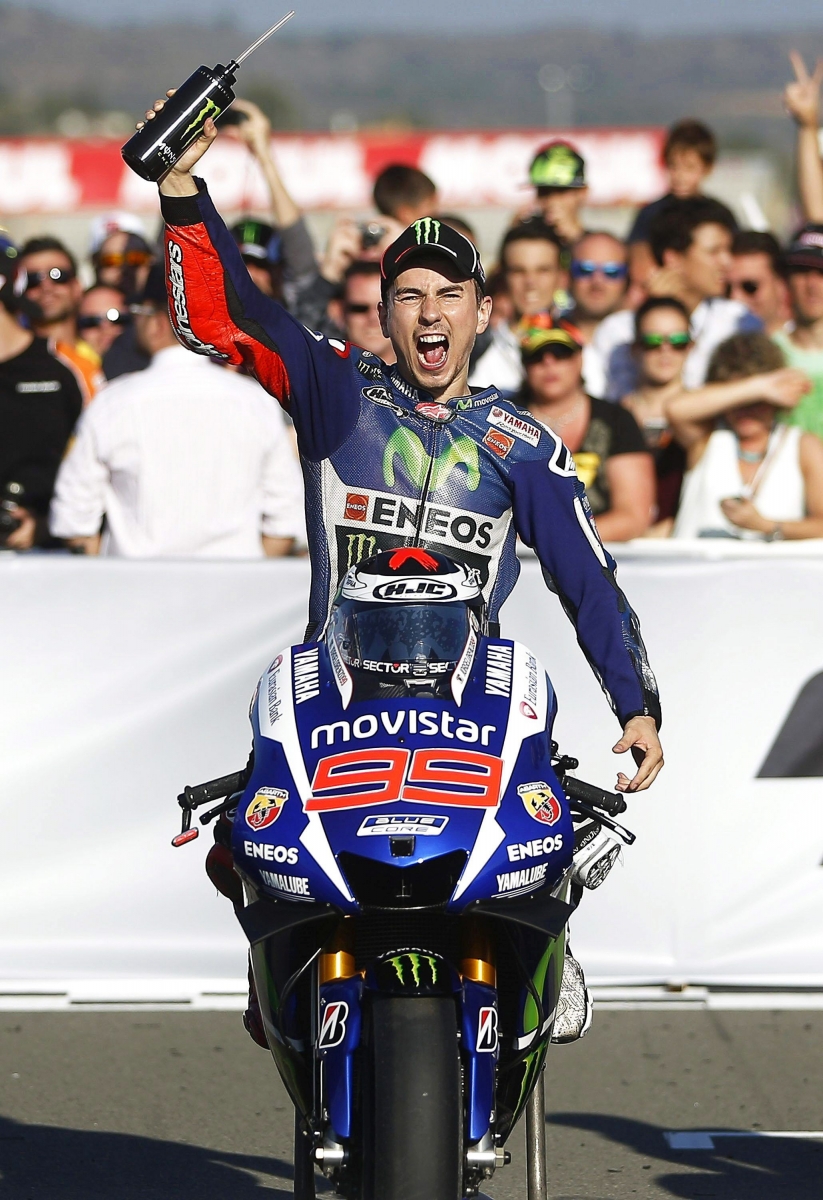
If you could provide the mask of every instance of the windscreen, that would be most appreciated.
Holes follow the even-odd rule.
[[[343,601],[333,617],[334,633],[343,658],[350,666],[366,670],[380,670],[380,664],[395,666],[406,663],[410,672],[415,670],[423,672],[433,664],[455,665],[462,653],[469,633],[468,609],[465,604],[405,605],[365,604],[353,601]]]

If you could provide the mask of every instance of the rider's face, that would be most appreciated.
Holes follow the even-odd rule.
[[[455,383],[465,384],[470,355],[476,336],[487,327],[492,303],[486,296],[478,306],[476,285],[472,279],[467,279],[440,256],[417,258],[414,264],[400,274],[392,286],[386,303],[380,306],[381,323],[385,334],[390,337],[402,374],[419,387],[437,397],[443,396]]]

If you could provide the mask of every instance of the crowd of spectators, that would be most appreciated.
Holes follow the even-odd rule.
[[[587,226],[587,164],[574,144],[550,140],[531,163],[532,208],[511,221],[488,276],[494,318],[474,349],[470,385],[496,388],[558,434],[571,450],[600,534],[607,542],[649,537],[791,540],[823,537],[823,166],[818,135],[823,62],[811,74],[796,52],[784,102],[798,129],[798,187],[805,221],[783,247],[772,232],[740,228],[731,210],[707,192],[718,149],[711,131],[697,120],[682,120],[670,130],[663,149],[669,189],[637,213],[627,237]],[[85,273],[67,246],[46,233],[17,246],[0,234],[0,548],[146,557],[257,557],[301,552],[305,542],[301,480],[288,419],[252,379],[180,348],[172,332],[158,251],[135,216],[120,212],[94,221]],[[337,220],[324,247],[315,247],[304,218],[283,184],[272,156],[269,121],[253,103],[237,100],[238,122],[222,132],[246,145],[268,187],[269,211],[239,220],[231,230],[253,282],[313,331],[352,342],[391,363],[392,349],[379,320],[381,254],[409,223],[433,215],[475,240],[463,218],[443,212],[435,183],[416,167],[388,166],[374,182],[374,217]]]

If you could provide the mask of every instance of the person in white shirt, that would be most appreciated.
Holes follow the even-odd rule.
[[[519,391],[524,378],[521,350],[519,324],[524,317],[550,313],[553,309],[554,295],[561,281],[561,243],[554,231],[539,218],[532,218],[514,226],[505,234],[500,251],[500,263],[513,309],[513,319],[496,325],[489,348],[477,359],[469,378],[469,385],[482,388],[493,386],[505,395],[512,395]]]
[[[675,435],[687,451],[689,467],[672,536],[679,538],[732,538],[763,541],[823,538],[823,443],[818,437],[778,419],[794,408],[811,385],[801,372],[787,368],[779,347],[764,334],[738,334],[721,344],[711,360],[708,386],[671,398],[667,407]]]
[[[728,210],[718,202],[706,197],[696,196],[681,200],[674,199],[655,219],[650,229],[650,243],[658,269],[649,279],[650,295],[672,297],[681,301],[690,315],[692,344],[683,367],[683,382],[686,388],[700,387],[705,381],[710,360],[715,349],[734,334],[761,331],[763,323],[741,302],[724,298],[732,262],[731,250],[733,234]],[[604,363],[606,378],[605,399],[618,400],[638,387],[637,363],[632,351],[634,336],[634,314],[628,310],[621,310],[604,319],[595,333],[591,343]]]
[[[104,388],[85,412],[76,429],[76,437],[59,470],[49,521],[52,534],[87,552],[137,558],[160,557],[253,558],[286,554],[305,537],[302,482],[296,456],[279,407],[256,383],[186,349],[177,342],[169,319],[163,267],[154,267],[134,312],[137,339],[153,360],[147,370],[123,376]]]

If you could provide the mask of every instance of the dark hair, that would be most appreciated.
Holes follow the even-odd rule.
[[[707,374],[707,382],[726,382],[749,377],[780,369],[786,365],[782,350],[764,333],[738,333],[720,344],[712,355]]]
[[[690,325],[690,316],[684,304],[679,300],[673,297],[652,297],[646,299],[636,312],[634,317],[635,333],[635,341],[640,342],[642,322],[646,315],[653,311],[665,309],[673,310],[682,316],[688,329]]]
[[[512,244],[521,241],[543,241],[548,242],[557,248],[558,256],[562,254],[564,246],[554,229],[539,217],[522,221],[510,228],[505,235],[501,244],[499,255],[500,264],[502,269],[506,269],[505,257],[507,248]]]
[[[380,277],[381,273],[380,263],[376,260],[359,259],[352,262],[345,272],[341,284],[341,295],[345,293],[349,280],[356,277]]]
[[[705,125],[695,119],[685,119],[678,122],[669,129],[663,150],[663,160],[667,164],[673,150],[695,150],[707,167],[713,166],[717,156],[717,143],[712,131]]]
[[[439,213],[439,220],[459,232],[469,240],[476,244],[477,240],[476,233],[472,226],[456,214],[448,213]]]
[[[779,272],[781,252],[780,244],[774,235],[769,232],[749,230],[741,230],[735,234],[732,244],[732,255],[737,256],[752,254],[763,254],[769,258],[771,270],[776,274]]]
[[[417,168],[403,164],[394,164],[385,168],[377,177],[374,184],[373,195],[374,204],[381,214],[396,217],[397,207],[407,204],[416,205],[435,195],[436,190],[435,184],[426,174]]]
[[[736,231],[736,223],[732,213],[723,203],[707,197],[696,196],[680,199],[673,198],[652,222],[649,231],[649,240],[654,258],[662,266],[665,250],[673,250],[682,254],[688,250],[692,243],[695,230],[704,224],[717,224],[729,230],[733,235]]]
[[[72,270],[76,275],[78,267],[77,260],[70,250],[57,238],[50,236],[42,236],[29,239],[22,247],[19,252],[20,258],[46,251],[54,251],[62,253],[69,261]]]

